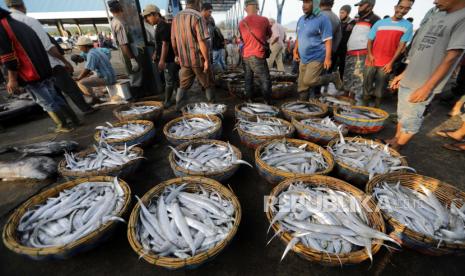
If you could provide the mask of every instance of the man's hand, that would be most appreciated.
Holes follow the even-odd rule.
[[[431,89],[428,88],[424,86],[422,86],[410,95],[409,100],[410,103],[420,103],[426,101],[429,97],[431,93]]]
[[[386,64],[383,68],[383,70],[385,74],[389,74],[391,73],[393,69],[393,64],[391,63]]]
[[[166,63],[164,61],[160,61],[158,65],[158,67],[160,71],[164,71],[166,68]]]
[[[397,75],[399,76],[394,77],[390,84],[390,88],[394,90],[399,89],[400,87],[400,83],[403,78],[403,76],[401,75]]]
[[[179,65],[180,63],[179,58],[180,57],[176,56],[174,62],[175,60],[175,63]]]
[[[325,58],[324,64],[324,68],[325,70],[329,70],[331,68],[332,62],[330,58]]]
[[[371,66],[373,66],[375,61],[375,59],[373,55],[372,54],[368,54],[366,60],[366,65]]]
[[[140,69],[140,67],[136,59],[134,58],[133,57],[130,61],[131,65],[131,68],[132,72],[138,72]]]
[[[208,60],[205,60],[204,63],[204,67],[203,65],[204,69],[204,72],[207,72],[209,68],[209,64]]]
[[[18,91],[19,86],[17,80],[15,79],[10,79],[7,84],[7,92],[11,95],[15,93],[17,91]]]

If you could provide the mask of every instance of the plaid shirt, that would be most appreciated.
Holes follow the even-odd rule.
[[[199,41],[203,40],[204,41],[209,38],[208,29],[204,20],[199,12],[195,10],[187,8],[176,15],[172,23],[171,38],[173,45],[176,45],[179,57],[180,65],[184,67],[203,67],[204,60],[200,52]]]

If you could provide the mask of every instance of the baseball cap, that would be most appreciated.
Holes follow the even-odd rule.
[[[244,5],[246,7],[249,5],[257,5],[257,6],[259,5],[258,0],[245,0]]]
[[[359,5],[365,4],[367,3],[372,5],[373,7],[376,3],[376,0],[363,0],[358,3],[354,5],[357,6],[361,6]]]
[[[109,0],[107,3],[109,8],[111,9],[114,8],[121,8],[121,5],[119,1],[117,0]]]
[[[6,0],[4,1],[6,6],[9,7],[15,6],[24,5],[24,2],[21,0]]]
[[[91,39],[87,37],[83,36],[80,36],[76,44],[78,46],[93,46],[93,43]]]
[[[151,4],[147,4],[149,5],[146,5],[141,14],[144,17],[153,13],[158,13],[158,14],[160,13],[160,9],[155,5]]]

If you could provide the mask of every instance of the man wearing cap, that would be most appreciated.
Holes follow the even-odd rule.
[[[350,36],[347,46],[347,54],[344,75],[344,88],[350,93],[354,94],[357,104],[362,104],[363,92],[363,81],[365,69],[365,60],[368,53],[367,45],[368,43],[368,35],[372,26],[381,18],[372,12],[376,2],[375,0],[362,0],[354,6],[358,6],[358,17],[356,20],[355,25]]]
[[[80,110],[84,113],[90,113],[94,111],[86,102],[83,96],[82,92],[74,81],[71,76],[73,72],[73,67],[59,51],[59,49],[55,46],[51,40],[52,39],[44,29],[40,22],[36,19],[26,15],[26,8],[22,0],[5,0],[5,3],[11,11],[11,17],[14,19],[24,23],[34,30],[41,41],[48,54],[49,60],[52,67],[52,72],[55,86],[69,97]],[[79,124],[79,121],[72,109],[69,109],[68,112],[73,119],[74,123]]]
[[[297,58],[300,60],[298,86],[299,98],[302,100],[307,100],[312,96],[313,88],[333,82],[338,90],[342,88],[342,83],[340,79],[339,72],[335,72],[328,74],[322,74],[324,70],[330,70],[332,63],[332,41],[333,35],[331,23],[329,18],[319,12],[315,12],[313,8],[313,0],[304,0],[302,7],[304,14],[298,21],[297,26],[297,37],[296,48]]]
[[[0,8],[0,61],[7,71],[8,81],[6,88],[9,94],[17,93],[19,90],[19,86],[24,86],[26,91],[30,93],[35,102],[43,108],[49,115],[56,125],[55,132],[72,132],[72,128],[66,120],[71,119],[66,109],[67,104],[61,96],[57,92],[54,87],[52,79],[52,70],[47,53],[36,32],[24,23],[11,18],[9,11]]]
[[[105,48],[94,48],[92,40],[87,37],[80,37],[76,44],[79,48],[81,52],[81,57],[86,61],[85,68],[76,79],[80,87],[86,95],[94,98],[93,88],[96,87],[114,85],[116,82],[116,74],[110,62],[110,59],[108,54],[109,50]],[[93,71],[95,74],[91,75]]]
[[[153,59],[157,65],[160,72],[164,72],[165,84],[165,98],[164,103],[165,109],[172,105],[171,101],[173,93],[179,86],[179,65],[175,63],[175,57],[173,49],[171,45],[171,23],[166,23],[163,19],[157,6],[153,5],[147,5],[142,12],[144,19],[150,26],[156,26],[155,40],[156,42],[156,50]]]
[[[173,21],[171,31],[171,40],[174,53],[181,67],[179,75],[180,79],[180,86],[176,95],[176,109],[180,111],[185,101],[185,95],[188,89],[190,89],[196,77],[205,90],[207,101],[214,102],[213,83],[213,77],[210,66],[209,51],[207,41],[209,34],[204,20],[198,10],[198,1],[194,0],[186,0],[186,8],[177,14]]]
[[[256,75],[260,81],[262,93],[265,103],[271,103],[271,79],[267,62],[266,49],[268,40],[272,34],[268,19],[259,15],[258,14],[258,0],[245,0],[245,10],[247,15],[239,24],[239,30],[241,38],[244,44],[242,52],[245,75],[245,95],[248,101],[251,99],[253,92],[254,75]]]
[[[342,38],[336,53],[336,61],[341,77],[345,76],[344,75],[345,66],[347,51],[347,44],[353,29],[355,25],[355,21],[350,17],[351,9],[351,5],[345,5],[340,8],[339,17],[341,22]]]
[[[129,31],[129,27],[125,21],[124,18],[123,8],[122,7],[118,0],[111,0],[107,2],[110,11],[113,15],[111,22],[111,28],[113,32],[113,35],[117,44],[121,49],[123,56],[124,62],[130,78],[130,83],[132,87],[142,87],[142,73],[140,69],[140,62],[138,59],[142,58],[142,55],[139,55],[139,50],[135,44]]]

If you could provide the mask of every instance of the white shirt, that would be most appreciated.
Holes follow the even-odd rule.
[[[58,59],[50,55],[48,52],[51,48],[55,46],[50,40],[49,36],[48,36],[40,22],[38,20],[28,16],[21,12],[15,9],[10,9],[11,13],[11,17],[16,20],[24,23],[34,30],[37,35],[41,41],[44,47],[47,52],[50,64],[52,68],[53,68],[59,65],[64,66],[64,63]]]
[[[283,47],[284,45],[284,41],[286,34],[285,30],[283,26],[275,22],[271,28],[272,30],[272,35],[269,41],[271,42],[277,37],[278,37],[278,41],[275,43],[277,43]]]

